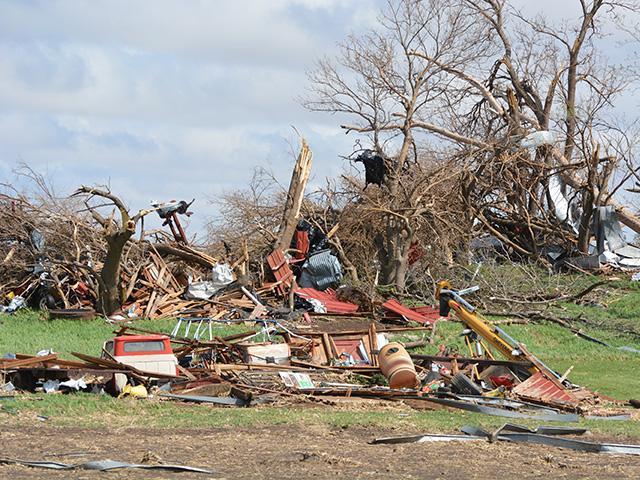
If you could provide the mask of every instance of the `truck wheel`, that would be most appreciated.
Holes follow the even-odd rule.
[[[40,299],[38,303],[38,306],[40,310],[44,310],[55,309],[56,305],[56,303],[54,297],[50,294],[44,294]]]

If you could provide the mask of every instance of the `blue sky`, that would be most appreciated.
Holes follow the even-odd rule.
[[[12,171],[20,161],[51,177],[60,194],[70,193],[79,184],[109,183],[113,191],[121,195],[134,210],[148,206],[151,200],[196,199],[190,230],[198,232],[215,209],[206,200],[222,191],[240,188],[250,179],[254,165],[269,168],[286,184],[293,161],[289,144],[297,142],[292,125],[307,137],[314,152],[314,182],[320,185],[325,177],[339,174],[346,165],[337,155],[350,153],[355,139],[340,132],[338,119],[329,115],[306,112],[296,101],[308,86],[305,73],[319,56],[335,53],[337,43],[351,31],[358,32],[375,25],[377,10],[383,1],[374,0],[248,0],[238,1],[126,0],[0,0],[0,180],[13,181]],[[534,8],[562,15],[575,11],[578,2],[542,0]],[[531,10],[531,2],[517,1]]]

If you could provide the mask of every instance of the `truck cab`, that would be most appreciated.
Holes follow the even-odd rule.
[[[172,375],[179,375],[177,367],[178,361],[172,350],[169,336],[163,335],[125,335],[116,337],[104,343],[104,347],[103,357],[107,358],[111,357],[115,360],[122,363],[136,368],[144,372]]]

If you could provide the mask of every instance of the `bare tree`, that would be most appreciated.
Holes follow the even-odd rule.
[[[242,242],[246,240],[250,256],[260,255],[270,249],[278,238],[278,230],[282,217],[283,206],[286,201],[286,193],[276,181],[272,174],[258,167],[254,172],[247,188],[230,190],[210,201],[220,209],[220,214],[213,219],[208,225],[208,243],[216,246],[217,250],[221,253],[223,244],[229,250],[225,256],[231,255],[237,257],[243,254]]]
[[[429,208],[424,190],[429,188],[428,177],[419,159],[421,155],[416,140],[416,131],[431,130],[442,133],[448,128],[431,123],[429,119],[436,109],[449,110],[451,100],[456,94],[446,80],[444,71],[434,62],[412,52],[428,48],[437,51],[437,58],[443,62],[463,62],[474,57],[484,57],[488,54],[483,44],[475,41],[483,32],[477,23],[454,8],[441,8],[443,3],[432,0],[424,2],[392,2],[380,19],[380,29],[359,37],[350,36],[341,46],[341,56],[336,60],[323,59],[310,75],[313,95],[303,103],[311,110],[345,114],[351,122],[342,126],[346,131],[365,135],[377,154],[385,158],[386,168],[384,187],[388,192],[380,196],[383,201],[371,206],[370,211],[384,220],[384,226],[377,241],[383,283],[391,284],[404,291],[410,249],[416,240],[417,226]],[[465,140],[450,131],[449,137],[455,141]]]
[[[604,137],[611,128],[612,105],[638,76],[623,65],[610,65],[597,48],[606,26],[621,21],[621,14],[637,6],[634,0],[576,0],[577,21],[554,24],[544,17],[528,18],[503,0],[389,0],[376,30],[359,37],[350,36],[342,45],[341,54],[334,60],[322,59],[311,75],[312,95],[303,102],[308,109],[341,114],[351,121],[342,126],[347,132],[366,136],[374,150],[387,158],[388,203],[378,210],[389,225],[380,249],[388,264],[386,279],[403,289],[408,248],[415,240],[415,224],[425,213],[419,189],[430,187],[427,181],[410,195],[406,188],[419,170],[419,152],[429,151],[428,157],[440,158],[450,172],[463,172],[457,193],[472,214],[466,224],[477,222],[520,255],[539,256],[543,245],[560,242],[570,249],[588,244],[590,218],[593,205],[601,202],[615,205],[623,222],[640,231],[640,221],[626,206],[616,203],[613,194],[632,176],[615,174],[621,162]],[[566,205],[582,204],[582,208],[568,213]],[[523,139],[528,139],[531,148],[524,148]]]
[[[82,186],[74,193],[74,197],[80,195],[85,196],[85,205],[95,221],[102,227],[105,240],[107,244],[107,252],[100,272],[98,308],[104,315],[111,315],[121,307],[120,278],[120,261],[126,244],[135,233],[138,221],[155,209],[140,210],[136,215],[130,216],[128,209],[120,198],[112,194],[110,189]],[[105,218],[97,209],[105,207],[115,207],[109,216]],[[95,205],[89,204],[96,197],[103,203]],[[116,220],[116,209],[120,218]]]

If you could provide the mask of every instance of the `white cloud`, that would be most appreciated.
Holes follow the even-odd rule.
[[[332,52],[336,43],[352,28],[362,28],[372,17],[377,5],[367,0],[249,0],[238,2],[158,0],[148,1],[100,0],[0,1],[0,173],[6,180],[17,161],[24,161],[52,176],[63,194],[83,183],[108,183],[136,209],[147,205],[150,199],[199,197],[194,224],[202,226],[204,214],[213,212],[204,200],[208,194],[245,185],[255,165],[265,165],[287,182],[292,161],[288,142],[293,138],[291,124],[306,135],[317,153],[314,179],[336,173],[342,165],[336,154],[352,143],[336,132],[333,119],[304,111],[294,100],[306,87],[305,72],[319,55]]]
[[[173,53],[178,55],[219,60],[223,59],[228,63],[253,63],[304,66],[306,53],[317,47],[302,18],[289,15],[289,10],[296,7],[308,10],[307,15],[315,15],[321,12],[335,13],[344,11],[345,15],[334,24],[325,26],[326,31],[348,27],[355,8],[364,12],[370,9],[371,1],[288,0],[198,1],[166,0],[141,1],[113,0],[75,1],[71,0],[42,0],[29,2],[1,1],[3,14],[0,18],[0,38],[23,41],[33,37],[34,32],[41,37],[53,42],[72,37],[76,41],[101,45],[124,45],[147,52]]]
[[[147,205],[151,199],[198,198],[192,227],[201,228],[205,215],[214,212],[204,199],[213,193],[243,186],[251,176],[255,164],[269,168],[286,184],[293,161],[288,143],[297,142],[292,125],[307,137],[314,152],[313,186],[323,185],[325,175],[338,175],[346,163],[338,155],[350,153],[355,139],[340,132],[338,117],[306,112],[295,100],[307,87],[305,72],[319,56],[335,52],[335,46],[350,30],[361,31],[374,25],[381,0],[251,0],[234,1],[194,0],[0,0],[0,180],[9,180],[11,167],[22,160],[53,176],[61,191],[68,192],[81,183],[108,183],[136,209]]]

